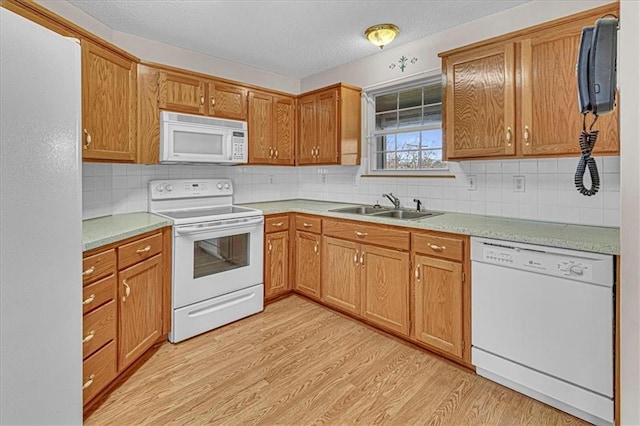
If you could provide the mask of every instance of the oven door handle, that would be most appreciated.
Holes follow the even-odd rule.
[[[263,223],[263,217],[244,220],[235,220],[230,223],[226,224],[212,224],[208,226],[199,226],[177,227],[175,228],[175,232],[180,235],[188,234],[192,234],[236,228],[248,227],[252,225]]]

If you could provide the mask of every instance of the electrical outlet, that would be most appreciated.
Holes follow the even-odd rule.
[[[321,174],[321,184],[324,184],[322,185],[326,184],[326,174]]]
[[[525,177],[523,176],[513,176],[513,191],[516,192],[525,192]]]
[[[269,174],[268,179],[269,184],[273,184],[275,183],[275,179],[274,175],[270,175]]]
[[[468,185],[467,189],[470,191],[476,191],[477,189],[477,176],[475,175],[471,175],[469,176],[468,177]]]

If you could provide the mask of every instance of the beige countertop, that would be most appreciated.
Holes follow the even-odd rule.
[[[87,251],[99,247],[121,240],[167,226],[173,225],[170,220],[145,212],[121,214],[86,220],[83,221],[83,251]]]
[[[290,212],[316,214],[335,218],[348,219],[413,228],[446,232],[518,242],[608,254],[620,254],[620,237],[619,228],[601,227],[555,223],[447,212],[442,215],[416,220],[407,220],[334,212],[329,210],[356,205],[343,203],[295,199],[282,201],[241,204],[244,206],[258,209],[267,214],[272,214]]]

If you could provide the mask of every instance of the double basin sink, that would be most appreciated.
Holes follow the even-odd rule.
[[[407,220],[414,220],[431,217],[443,214],[442,212],[428,211],[420,211],[400,209],[390,208],[379,206],[355,206],[329,210],[332,212],[336,212],[353,214],[400,219]]]

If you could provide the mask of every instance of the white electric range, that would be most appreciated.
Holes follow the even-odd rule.
[[[263,310],[263,213],[258,210],[232,205],[233,185],[230,179],[181,179],[177,180],[155,180],[149,182],[149,212],[173,220],[172,325],[169,340],[175,343],[232,322]]]

